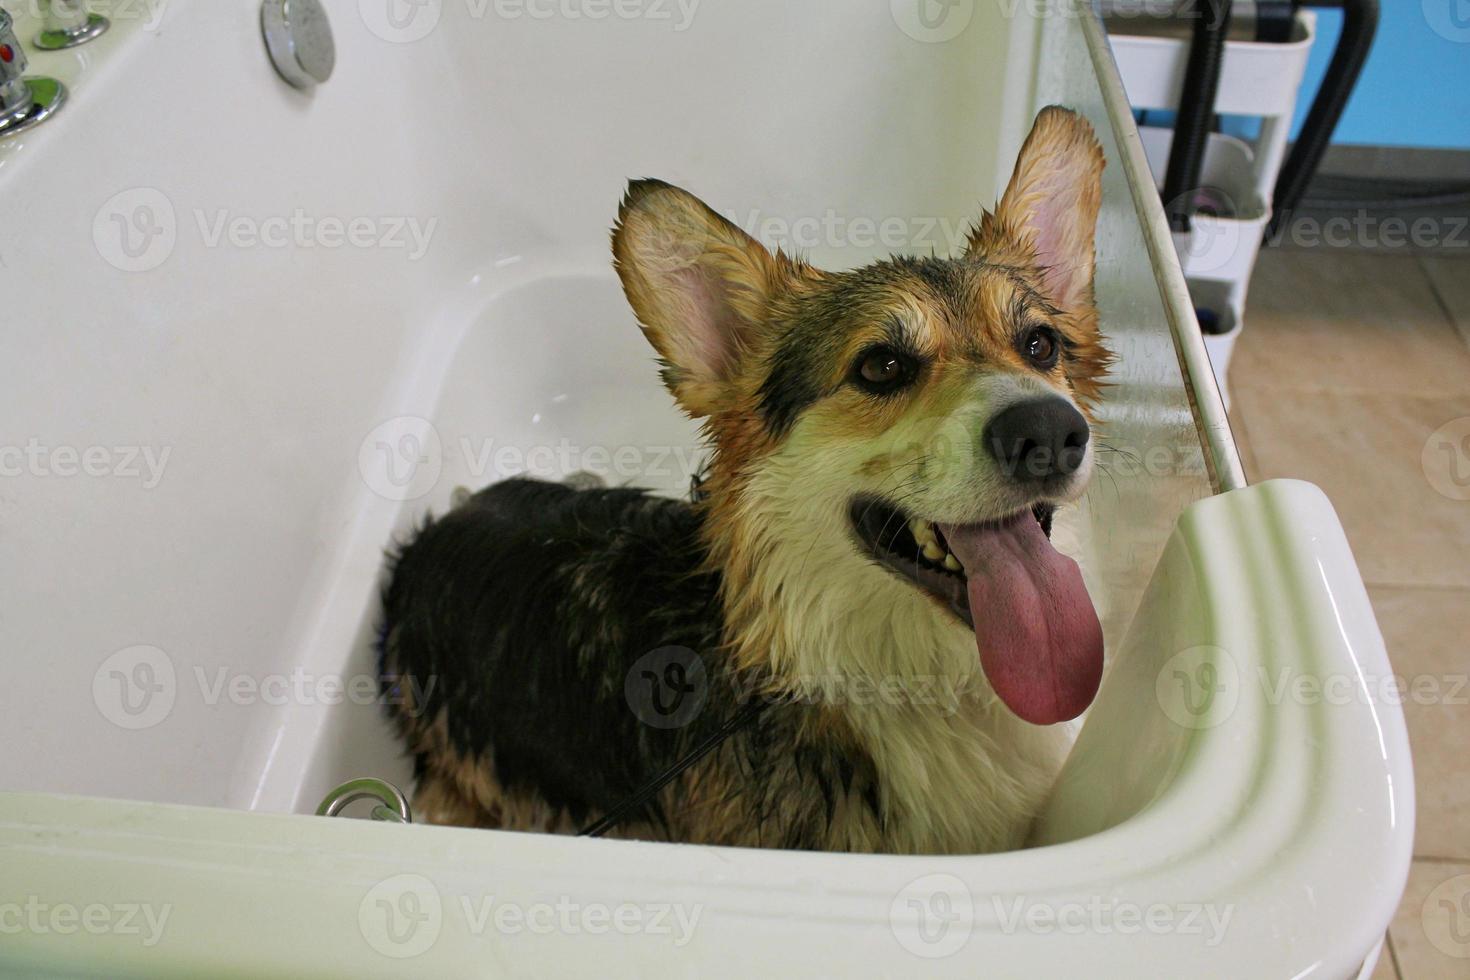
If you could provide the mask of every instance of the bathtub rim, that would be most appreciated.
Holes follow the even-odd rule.
[[[446,904],[489,893],[525,906],[568,894],[581,903],[696,903],[722,923],[697,937],[691,962],[825,965],[919,966],[899,937],[897,903],[907,889],[936,874],[960,881],[974,901],[974,920],[959,951],[927,964],[958,976],[983,960],[1007,967],[1068,964],[1094,975],[1137,975],[1140,965],[1166,975],[1207,964],[1210,976],[1259,975],[1263,965],[1344,976],[1357,972],[1393,916],[1412,859],[1413,780],[1403,713],[1392,703],[1285,702],[1279,728],[1339,733],[1322,744],[1295,738],[1296,751],[1274,752],[1262,692],[1247,687],[1230,721],[1196,732],[1198,751],[1175,778],[1184,785],[1119,823],[1080,837],[1022,851],[956,856],[855,855],[598,840],[432,826],[403,827],[305,816],[34,794],[0,794],[0,855],[15,893],[59,903],[77,894],[172,906],[183,931],[158,954],[124,935],[73,936],[23,932],[0,949],[0,965],[184,975],[222,958],[257,973],[336,974],[348,965],[366,975],[401,975],[405,962],[382,955],[362,917],[383,884],[398,890],[426,880]],[[1193,504],[1176,531],[1176,561],[1158,574],[1200,590],[1214,611],[1205,642],[1237,643],[1242,668],[1283,652],[1242,637],[1287,634],[1292,623],[1305,624],[1314,655],[1301,662],[1350,675],[1383,676],[1390,669],[1365,591],[1335,514],[1320,489],[1297,481],[1271,481]],[[1117,927],[1062,936],[1004,924],[1015,901],[1061,909],[1097,901],[1138,907],[1203,905],[1233,909],[1233,921],[1212,948],[1196,935],[1123,936]],[[446,912],[438,920],[447,931],[423,961],[441,975],[473,975],[488,955],[522,965],[560,963],[575,973],[588,972],[607,955],[583,936],[547,935],[514,947]],[[1275,588],[1254,611],[1262,630],[1239,632],[1258,596],[1238,583],[1254,570],[1304,585],[1300,597]],[[1286,849],[1259,829],[1306,806],[1318,816]],[[670,962],[628,943],[629,969]],[[788,944],[751,940],[786,929]],[[1355,754],[1368,741],[1382,748],[1371,760]],[[1232,761],[1225,786],[1214,775],[1223,759]]]

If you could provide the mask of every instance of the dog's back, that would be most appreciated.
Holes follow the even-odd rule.
[[[580,490],[527,478],[492,485],[419,532],[398,554],[385,595],[381,669],[386,696],[416,756],[421,804],[446,808],[437,818],[515,829],[565,830],[616,804],[677,759],[688,733],[644,725],[629,708],[624,685],[633,663],[651,651],[674,646],[709,652],[719,639],[718,576],[704,570],[698,518],[691,505],[629,489]],[[521,796],[538,801],[532,806],[517,806]]]

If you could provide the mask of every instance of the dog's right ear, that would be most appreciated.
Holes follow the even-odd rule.
[[[1002,259],[1016,253],[1038,265],[1042,287],[1049,300],[1066,310],[1074,311],[1092,306],[1096,226],[1101,200],[1105,155],[1089,121],[1072,110],[1053,105],[1040,110],[1021,149],[1012,176],[994,214],[986,214],[969,239],[969,254]]]
[[[648,340],[660,355],[665,382],[685,411],[696,417],[713,414],[731,397],[729,384],[766,317],[769,303],[785,273],[786,263],[688,192],[655,179],[630,181],[613,233],[614,263],[628,299]]]

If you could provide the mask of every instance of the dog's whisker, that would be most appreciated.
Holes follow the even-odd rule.
[[[807,563],[818,546],[822,541],[818,537],[804,555],[798,567],[798,575],[805,573]],[[905,480],[895,488],[895,492],[903,489],[912,484],[917,483],[920,478],[914,477]],[[865,506],[861,516],[865,518],[872,508],[878,504],[875,498]],[[888,525],[892,519],[892,515],[885,521],[882,533],[886,534]],[[895,471],[891,476],[896,479],[903,477],[901,471]]]
[[[1095,442],[1095,451],[1100,454],[1103,453],[1108,453],[1122,457],[1135,463],[1139,463],[1141,458],[1134,452],[1130,450],[1112,446],[1102,441]]]

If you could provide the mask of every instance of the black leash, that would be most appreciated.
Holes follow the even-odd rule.
[[[577,836],[600,837],[645,805],[667,784],[755,719],[763,708],[763,704],[756,702],[747,705],[681,759],[614,807],[602,818],[580,831]]]

